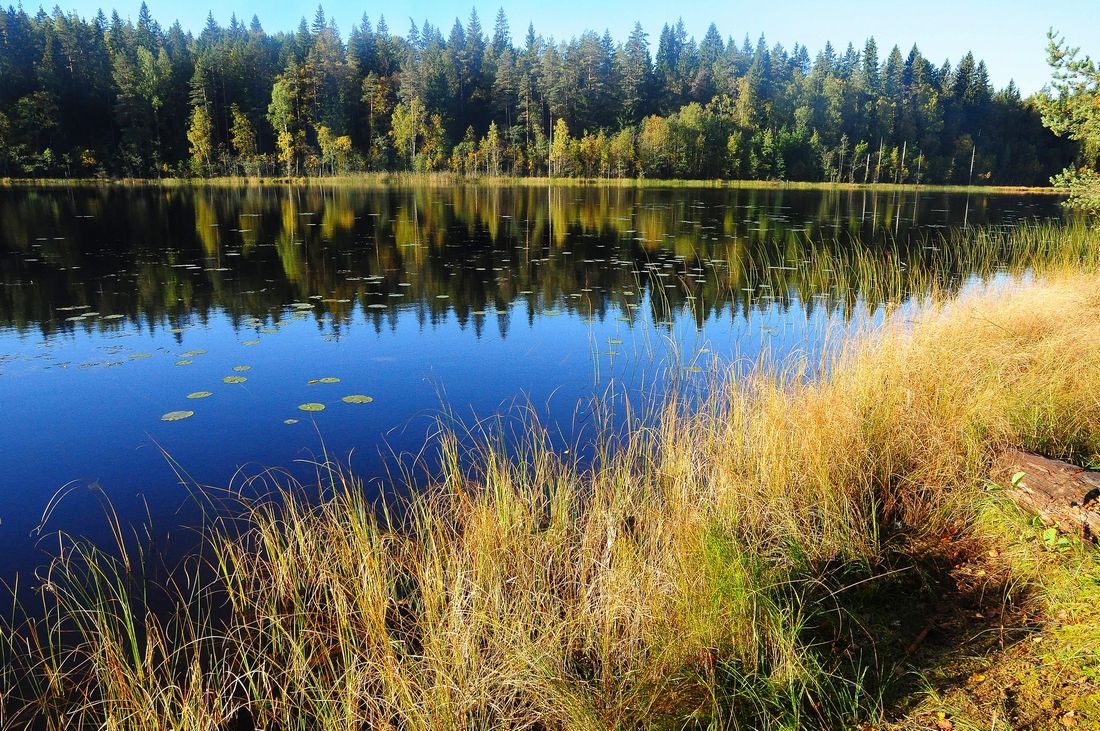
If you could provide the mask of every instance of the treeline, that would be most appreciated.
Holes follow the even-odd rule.
[[[542,37],[530,26],[521,43],[514,42],[503,10],[486,33],[475,11],[446,34],[437,26],[413,23],[403,38],[365,16],[344,38],[319,7],[311,25],[303,19],[296,32],[267,34],[255,16],[247,26],[234,16],[225,28],[211,16],[197,37],[175,23],[165,31],[142,4],[136,23],[100,12],[90,21],[61,12],[29,14],[19,7],[0,13],[0,176],[33,176],[318,175],[390,170],[441,171],[487,175],[781,179],[811,181],[1042,184],[1076,158],[1077,146],[1045,130],[1034,100],[1022,98],[1014,84],[995,92],[985,65],[968,52],[956,63],[933,64],[914,46],[906,55],[895,45],[882,60],[874,39],[840,53],[829,44],[813,58],[807,49],[723,38],[713,23],[698,43],[679,23],[663,27],[651,57],[649,39],[638,23],[624,43],[589,30],[565,42]]]

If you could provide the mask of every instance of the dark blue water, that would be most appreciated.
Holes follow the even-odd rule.
[[[776,360],[820,350],[824,334],[881,317],[881,296],[870,282],[839,291],[831,266],[856,246],[884,260],[962,225],[1014,225],[1017,221],[1061,216],[1052,198],[804,192],[569,188],[271,188],[240,189],[62,188],[0,190],[0,546],[0,578],[37,566],[59,530],[103,539],[107,503],[128,523],[151,521],[160,535],[194,519],[185,482],[221,486],[270,466],[305,476],[324,455],[349,463],[375,490],[399,465],[432,467],[430,444],[445,411],[466,425],[497,414],[516,418],[527,405],[564,449],[582,447],[598,427],[595,406],[614,394],[642,400],[666,388],[704,385],[713,365],[770,351]],[[40,532],[43,513],[61,488],[68,488]],[[164,422],[165,413],[192,410],[190,418]],[[305,403],[323,403],[323,412],[300,411]],[[371,396],[371,403],[345,403],[353,395]],[[962,282],[969,271],[941,273]]]

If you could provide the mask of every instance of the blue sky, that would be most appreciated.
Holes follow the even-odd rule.
[[[954,63],[967,48],[988,62],[994,84],[999,87],[1014,79],[1025,94],[1038,90],[1048,79],[1044,50],[1046,29],[1052,25],[1095,56],[1100,52],[1100,0],[1004,0],[1000,2],[970,2],[963,0],[918,0],[902,3],[862,0],[775,0],[641,3],[618,0],[421,0],[324,0],[324,7],[344,34],[366,12],[374,22],[384,13],[392,32],[406,33],[410,17],[449,29],[457,16],[464,22],[475,5],[487,31],[491,27],[498,8],[503,7],[510,20],[514,39],[520,39],[532,20],[538,32],[560,38],[572,37],[586,28],[609,29],[617,41],[625,39],[636,19],[642,23],[654,47],[662,24],[682,17],[689,33],[700,39],[712,20],[724,37],[732,35],[740,41],[747,32],[754,41],[762,31],[771,43],[780,42],[789,49],[796,41],[807,45],[813,54],[829,40],[840,50],[851,40],[860,48],[867,36],[875,35],[883,59],[895,42],[906,52],[914,41],[937,65],[949,57]],[[223,25],[233,12],[246,21],[256,13],[267,31],[292,30],[303,15],[311,20],[316,8],[315,0],[231,0],[205,1],[146,0],[155,18],[166,25],[177,19],[188,29],[200,30],[210,9]],[[102,4],[96,0],[62,0],[61,7],[89,16]],[[114,7],[122,16],[136,17],[141,0],[118,0]],[[28,10],[35,7],[33,0],[25,0]]]

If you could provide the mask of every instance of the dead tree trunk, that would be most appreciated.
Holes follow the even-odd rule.
[[[1055,527],[1067,534],[1076,535],[1093,542],[1100,538],[1100,472],[1090,471],[1062,461],[1050,459],[1026,451],[1012,450],[1000,456],[993,465],[992,476],[998,484],[1006,486],[1006,496],[1023,509],[1038,516],[1046,525]]]

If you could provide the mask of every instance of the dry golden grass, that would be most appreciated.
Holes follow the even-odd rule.
[[[1095,272],[1060,272],[985,284],[955,299],[897,313],[881,329],[844,344],[815,378],[808,363],[727,380],[700,403],[669,402],[656,426],[635,428],[590,467],[581,468],[547,449],[535,430],[519,457],[485,446],[467,468],[456,437],[443,438],[444,469],[437,484],[387,513],[366,503],[354,478],[326,465],[312,491],[288,485],[279,499],[248,503],[243,522],[213,524],[204,546],[202,563],[183,568],[166,592],[177,607],[170,618],[155,618],[137,560],[120,563],[77,543],[56,559],[44,585],[47,619],[9,632],[8,688],[26,666],[33,672],[20,691],[30,704],[5,720],[14,727],[36,714],[51,728],[168,729],[264,728],[269,729],[398,729],[843,728],[883,713],[881,690],[860,682],[865,667],[838,659],[817,632],[822,614],[845,611],[839,597],[851,583],[883,575],[946,537],[963,542],[975,531],[989,460],[1008,444],[1086,462],[1100,454],[1100,282]]]

